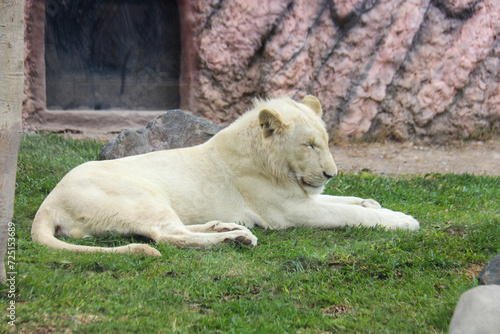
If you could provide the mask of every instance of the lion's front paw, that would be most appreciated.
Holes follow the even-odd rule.
[[[226,231],[227,235],[223,241],[225,243],[232,243],[236,242],[244,244],[244,245],[253,247],[257,245],[257,237],[254,236],[251,232],[243,231],[236,231],[232,232],[227,232]]]
[[[397,227],[398,229],[417,230],[420,228],[419,223],[418,221],[411,216],[407,216],[406,214],[406,219],[403,220],[398,223]]]
[[[419,225],[418,221],[411,216],[403,213],[394,211],[387,209],[379,209],[371,212],[375,215],[378,215],[378,220],[377,225],[385,227],[386,230],[394,230],[398,229],[415,230],[419,230]]]
[[[381,207],[381,205],[376,201],[372,199],[363,199],[360,205],[363,207],[376,209],[380,209]]]
[[[400,212],[393,212],[397,215],[397,219],[396,223],[390,226],[387,226],[387,229],[401,229],[412,230],[416,230],[420,229],[419,222],[411,216]]]

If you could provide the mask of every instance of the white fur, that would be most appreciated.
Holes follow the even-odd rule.
[[[241,242],[255,247],[258,239],[247,229],[256,226],[274,229],[305,226],[326,229],[347,226],[383,226],[389,229],[419,229],[419,223],[409,215],[380,208],[378,202],[357,198],[320,195],[327,180],[338,172],[328,147],[328,137],[321,119],[321,106],[316,98],[308,96],[300,103],[284,98],[255,102],[255,107],[207,142],[195,147],[156,152],[109,161],[88,162],[77,167],[68,173],[48,196],[41,206],[33,222],[32,239],[53,248],[85,252],[102,251],[106,252],[160,254],[156,249],[144,244],[131,244],[126,246],[110,248],[79,246],[60,241],[54,235],[62,235],[77,238],[101,236],[110,232],[142,235],[159,242],[167,242],[180,247],[208,247],[223,242]]]

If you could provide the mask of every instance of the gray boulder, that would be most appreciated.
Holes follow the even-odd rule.
[[[449,334],[496,334],[500,333],[500,285],[485,285],[476,287],[463,293],[459,300],[450,323]]]
[[[478,277],[479,284],[485,285],[490,284],[495,284],[500,285],[500,254],[489,261],[484,267],[479,274]],[[499,332],[500,334],[500,327]]]
[[[104,160],[114,159],[128,156],[147,153],[155,151],[193,146],[206,142],[224,127],[191,115],[179,109],[171,110],[159,116],[148,124],[145,128],[133,130],[124,130],[114,139],[104,146],[99,155],[99,159]]]

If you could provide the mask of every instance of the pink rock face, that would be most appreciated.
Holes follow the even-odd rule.
[[[286,0],[266,1],[250,0],[226,1],[179,0],[182,29],[183,65],[181,77],[181,107],[218,123],[227,124],[252,105],[251,98],[284,95],[299,99],[308,94],[316,95],[323,104],[325,120],[332,138],[372,136],[387,137],[399,140],[420,140],[445,141],[449,139],[469,137],[500,130],[500,1],[496,0],[382,0],[376,1],[364,0]]]

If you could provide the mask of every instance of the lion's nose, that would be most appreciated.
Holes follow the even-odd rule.
[[[323,174],[326,179],[329,179],[335,176],[336,175],[331,175],[327,174],[324,170]]]
[[[333,157],[330,156],[328,163],[322,166],[323,168],[323,175],[328,181],[331,177],[332,178],[337,175],[338,170],[334,161],[333,162]]]

